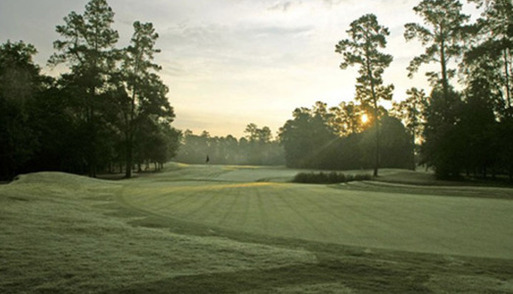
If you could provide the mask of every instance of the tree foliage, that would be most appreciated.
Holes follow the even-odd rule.
[[[285,151],[286,166],[297,168],[309,168],[335,170],[364,169],[373,168],[374,162],[376,129],[374,125],[362,125],[361,131],[341,133],[333,127],[332,119],[336,114],[344,111],[342,108],[348,105],[343,103],[340,107],[334,107],[327,111],[323,111],[325,104],[318,101],[313,108],[298,108],[293,113],[293,119],[287,121],[280,131],[280,139]],[[382,167],[413,168],[413,157],[403,155],[412,153],[413,148],[408,132],[399,120],[384,114],[382,114],[382,125],[380,129],[385,136],[379,151],[382,159]]]
[[[135,135],[151,118],[156,121],[163,119],[170,123],[174,117],[174,113],[166,97],[168,89],[157,74],[161,67],[154,63],[153,64],[154,54],[161,51],[154,48],[158,35],[155,31],[152,23],[141,23],[137,21],[133,23],[134,31],[130,44],[123,52],[123,60],[120,73],[118,102],[121,112],[121,128],[124,134],[124,140],[126,151],[125,175],[128,179],[132,175],[133,154]],[[142,140],[149,140],[144,138],[139,138]],[[139,132],[141,136],[145,133]]]
[[[422,133],[423,135],[424,126],[426,122],[425,117],[425,112],[428,102],[424,90],[419,90],[414,87],[406,91],[407,97],[406,99],[400,102],[394,102],[392,110],[393,116],[401,119],[410,134],[412,143],[415,148],[413,156],[417,155],[420,151],[420,145],[423,138]]]
[[[513,49],[513,12],[513,3],[509,0],[496,0],[492,1],[486,1],[487,4],[481,16],[474,26],[474,38],[481,41],[475,42],[472,47],[465,54],[465,69],[470,77],[478,75],[486,79],[491,83],[497,85],[491,91],[496,95],[501,95],[504,104],[503,115],[507,112],[512,116],[513,92],[513,57],[511,53]],[[479,7],[483,5],[483,1],[473,1],[478,3]]]
[[[435,83],[434,88],[427,102],[424,114],[426,120],[424,124],[422,152],[423,163],[434,167],[437,176],[441,178],[457,178],[463,174],[485,177],[490,174],[494,177],[499,174],[507,174],[513,179],[512,162],[511,123],[511,55],[513,28],[511,0],[483,1],[468,1],[475,2],[484,10],[481,16],[472,26],[463,26],[469,17],[461,14],[461,4],[456,1],[437,2],[431,1],[434,6],[417,6],[433,29],[432,37],[439,39],[425,38],[423,44],[432,46],[426,49],[438,54],[433,55],[446,64],[450,57],[464,56],[459,67],[461,72],[464,89],[459,93],[454,90],[443,76],[444,65],[442,62],[442,83]],[[462,46],[464,28],[473,37],[466,40],[468,47]],[[407,26],[406,36],[415,31]],[[421,32],[415,36],[428,36]],[[447,31],[443,34],[442,25]]]
[[[114,13],[105,0],[91,0],[87,4],[83,13],[70,12],[64,19],[64,23],[55,28],[61,39],[54,42],[56,53],[48,60],[51,65],[66,64],[70,70],[55,80],[41,75],[38,66],[33,63],[32,58],[36,51],[33,46],[22,42],[16,43],[7,42],[0,47],[0,178],[12,178],[16,173],[40,170],[59,170],[96,176],[97,171],[113,171],[115,166],[126,167],[128,177],[135,162],[140,168],[143,163],[155,162],[157,168],[176,154],[180,133],[169,125],[175,116],[166,96],[169,90],[158,75],[159,66],[153,62],[154,44],[158,36],[151,24],[134,23],[134,35],[129,46],[124,49],[115,48],[119,37],[117,31],[113,29]]]
[[[408,67],[410,77],[417,72],[422,64],[427,64],[435,62],[440,64],[440,72],[430,72],[426,73],[432,85],[441,84],[443,91],[443,95],[447,97],[450,93],[449,79],[455,75],[455,70],[449,67],[450,60],[461,56],[463,50],[463,46],[462,42],[465,38],[464,24],[469,20],[469,16],[462,13],[462,4],[457,0],[423,0],[413,9],[417,14],[422,17],[425,26],[415,23],[406,23],[404,36],[407,41],[414,39],[420,40],[421,44],[426,47],[424,53],[414,58]]]
[[[54,42],[54,46],[57,51],[50,59],[49,63],[55,65],[62,63],[67,63],[71,71],[69,78],[78,101],[76,110],[83,121],[82,125],[84,138],[84,159],[87,163],[90,176],[96,176],[98,161],[102,153],[102,143],[105,139],[99,131],[105,123],[102,110],[104,103],[106,92],[109,88],[107,85],[113,73],[117,58],[117,51],[114,47],[119,37],[118,32],[111,27],[114,21],[114,13],[105,0],[91,0],[86,6],[83,15],[72,11],[64,20],[65,24],[56,26],[56,31],[63,38]]]
[[[44,87],[44,77],[40,75],[40,70],[38,66],[34,64],[33,57],[37,52],[34,46],[21,41],[16,43],[8,42],[0,46],[0,178],[13,176],[23,168],[29,161],[33,153],[33,149],[38,143],[35,137],[34,130],[28,126],[32,123],[30,119],[30,113],[31,107],[38,94]]]

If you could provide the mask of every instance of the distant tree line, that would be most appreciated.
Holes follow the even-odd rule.
[[[238,139],[231,135],[225,137],[211,136],[206,130],[199,135],[194,135],[191,130],[186,130],[183,134],[182,139],[182,143],[176,157],[177,161],[186,163],[197,164],[205,164],[207,155],[211,164],[257,165],[284,165],[284,151],[279,141],[273,138],[271,130],[265,126],[261,128],[252,123],[247,125],[245,132],[246,136]]]
[[[64,24],[58,25],[56,31],[62,37],[53,43],[57,52],[48,60],[51,65],[65,64],[69,70],[56,79],[43,75],[40,69],[32,60],[37,48],[23,42],[8,42],[0,46],[0,178],[8,179],[19,173],[42,170],[55,170],[86,174],[93,177],[100,171],[123,170],[127,177],[131,177],[133,168],[143,169],[145,164],[154,163],[157,168],[174,156],[178,147],[179,132],[170,126],[175,114],[167,99],[168,89],[157,74],[161,67],[153,62],[153,55],[159,52],[154,46],[158,36],[151,23],[134,22],[134,32],[128,47],[117,49],[118,33],[111,27],[114,20],[114,13],[105,0],[91,0],[86,6],[83,14],[72,12],[64,18]]]

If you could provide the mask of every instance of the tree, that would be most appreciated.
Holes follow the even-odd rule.
[[[331,118],[330,125],[339,136],[345,136],[362,132],[366,126],[366,123],[362,121],[362,115],[366,113],[362,106],[353,102],[342,102],[336,107],[330,108]]]
[[[293,113],[293,119],[287,121],[280,130],[280,141],[285,151],[285,159],[287,167],[302,168],[319,168],[325,165],[328,156],[325,151],[334,143],[337,137],[328,125],[328,120],[320,114],[323,112],[305,108],[296,108]]]
[[[481,73],[486,75],[490,82],[498,86],[492,91],[501,95],[504,100],[508,115],[512,115],[513,93],[513,58],[511,51],[513,48],[513,12],[513,3],[509,0],[495,0],[491,1],[486,1],[486,6],[482,15],[475,25],[476,29],[476,39],[481,41],[465,53],[465,65],[478,67],[474,70],[481,69]],[[479,8],[482,6],[484,1],[480,0],[473,0],[470,2],[477,2]],[[483,72],[484,68],[488,72]]]
[[[170,124],[166,122],[157,122],[151,119],[146,119],[144,125],[143,123],[134,135],[139,145],[136,151],[136,157],[139,167],[145,162],[148,169],[150,163],[154,163],[155,167],[154,170],[157,171],[162,169],[165,163],[175,156],[178,149],[179,140],[181,133],[170,126]]]
[[[248,134],[246,136],[249,142],[254,142],[264,144],[268,143],[272,140],[272,136],[271,131],[269,127],[265,126],[262,128],[258,128],[258,127],[255,123],[252,123],[248,124],[244,132],[244,133]]]
[[[497,124],[492,134],[496,136],[490,141],[495,142],[490,151],[492,155],[496,155],[495,159],[495,167],[508,173],[511,181],[513,177],[513,142],[512,138],[513,128],[513,58],[512,54],[513,46],[513,3],[509,0],[472,0],[481,6],[486,2],[485,10],[477,23],[478,33],[478,39],[483,41],[469,50],[465,56],[469,65],[468,76],[470,92],[481,94],[476,96],[485,97],[487,102],[480,102],[487,105],[492,104],[496,118]],[[490,158],[483,155],[479,158]]]
[[[383,115],[381,121],[381,128],[382,138],[380,151],[381,165],[388,168],[395,168],[412,169],[414,166],[413,142],[411,140],[411,136],[408,131],[398,118],[392,117],[387,115]],[[376,130],[375,126],[372,127],[359,134],[360,140],[357,148],[368,151],[362,153],[361,165],[364,167],[372,166],[372,158],[368,158],[367,154],[371,154],[368,150],[373,150],[373,140]]]
[[[385,69],[389,66],[393,59],[392,56],[378,51],[378,48],[386,48],[386,36],[390,35],[387,28],[379,24],[375,15],[371,14],[367,14],[352,22],[348,31],[349,38],[340,41],[336,46],[336,52],[343,55],[343,61],[340,66],[342,70],[350,66],[359,65],[358,73],[361,75],[357,78],[356,91],[356,99],[363,105],[367,105],[372,108],[374,120],[374,126],[376,127],[375,148],[374,176],[378,176],[380,140],[379,119],[379,109],[378,102],[381,100],[390,100],[392,97],[393,85],[384,86],[382,76]]]
[[[12,43],[9,41],[0,46],[0,178],[12,178],[31,158],[37,147],[37,139],[33,128],[31,127],[30,108],[39,92],[43,91],[43,81],[44,77],[40,75],[40,68],[33,61],[33,57],[37,51],[33,45],[20,42]]]
[[[449,61],[460,56],[463,50],[462,41],[465,37],[463,27],[465,22],[469,20],[469,16],[461,13],[462,5],[458,0],[424,0],[414,7],[414,11],[423,18],[425,26],[415,23],[409,23],[405,25],[404,37],[408,41],[416,38],[420,40],[423,46],[426,46],[425,52],[412,60],[407,68],[409,72],[409,77],[412,77],[422,64],[427,64],[433,62],[439,62],[441,69],[440,68],[441,78],[437,72],[430,72],[426,73],[432,85],[441,84],[446,103],[448,103],[450,93],[449,79],[455,74],[455,70],[449,68]]]
[[[205,162],[205,158],[208,153],[209,155],[209,140],[210,136],[200,136],[193,134],[193,132],[187,129],[183,134],[183,138],[178,153],[177,160],[186,163],[200,164]],[[212,160],[217,160],[217,157],[213,157]]]
[[[248,135],[238,140],[231,135],[224,137],[212,137],[205,131],[201,136],[195,135],[189,130],[185,131],[177,157],[177,161],[188,163],[205,163],[205,155],[209,155],[210,162],[214,164],[274,165],[284,164],[283,149],[278,142],[271,139],[271,130],[267,127],[260,128],[255,124],[252,123],[247,125],[246,132]]]
[[[119,95],[121,105],[126,157],[125,164],[126,168],[125,175],[128,179],[131,177],[133,161],[134,136],[139,124],[144,120],[144,116],[154,115],[157,120],[164,118],[171,122],[174,116],[173,110],[166,97],[168,90],[156,73],[162,68],[153,62],[154,54],[161,51],[154,48],[158,35],[153,27],[151,23],[141,23],[137,21],[133,23],[134,31],[130,44],[124,51],[124,56],[121,71],[123,88],[127,91]]]
[[[421,152],[422,156],[421,163],[425,164],[429,167],[434,167],[436,176],[445,179],[459,177],[461,170],[464,165],[465,157],[463,151],[466,148],[464,140],[464,134],[455,128],[461,116],[462,102],[461,95],[449,87],[449,97],[445,96],[442,88],[439,86],[434,88],[429,98],[425,111],[426,122],[424,126],[423,135],[424,141],[421,147]],[[449,105],[445,102],[450,101]]]
[[[393,111],[397,117],[401,119],[405,125],[408,130],[411,137],[412,142],[413,146],[417,146],[417,142],[422,136],[423,128],[425,120],[424,116],[424,112],[426,107],[427,98],[423,89],[419,90],[413,87],[405,92],[409,96],[404,100],[399,103],[393,103]]]
[[[57,26],[56,30],[64,40],[54,41],[54,47],[58,52],[50,57],[49,64],[56,65],[62,63],[69,63],[71,71],[70,79],[75,90],[80,120],[83,120],[85,129],[83,141],[85,149],[85,159],[87,163],[90,176],[95,177],[98,163],[98,158],[102,152],[100,148],[102,139],[99,131],[102,125],[101,121],[102,110],[105,106],[104,101],[108,89],[107,84],[113,73],[118,54],[114,47],[119,37],[118,33],[112,28],[114,13],[105,0],[91,0],[86,6],[83,16],[72,11],[64,20],[65,24]]]
[[[245,156],[248,164],[267,165],[271,165],[275,164],[280,161],[278,157],[281,155],[279,151],[280,149],[278,144],[272,140],[272,133],[269,127],[265,126],[260,129],[255,123],[251,123],[247,125],[245,130],[247,142],[245,150],[246,155]]]
[[[493,86],[488,80],[478,75],[476,75],[469,83],[465,92],[465,100],[462,106],[459,119],[456,125],[459,133],[464,134],[466,148],[462,151],[465,155],[465,166],[467,174],[474,173],[486,177],[488,170],[493,169],[498,160],[497,159],[499,151],[498,147],[501,143],[498,137],[499,133],[498,131],[496,118],[494,112],[496,98],[491,90]]]
[[[293,119],[287,121],[280,131],[280,139],[285,151],[286,163],[288,167],[301,168],[309,168],[335,170],[368,169],[374,166],[374,154],[376,126],[365,128],[358,132],[342,135],[331,126],[333,111],[326,112],[326,104],[318,101],[312,109],[304,108],[298,108],[293,113]],[[411,168],[413,163],[413,156],[404,156],[413,154],[413,147],[408,132],[399,120],[388,116],[386,111],[380,110],[383,121],[380,127],[384,135],[379,155],[383,158],[382,167]]]
[[[398,118],[402,119],[413,138],[414,142],[421,137],[423,124],[424,121],[423,114],[426,106],[427,100],[424,90],[420,90],[414,87],[405,91],[408,96],[406,99],[398,103],[393,103],[393,109],[398,117]]]

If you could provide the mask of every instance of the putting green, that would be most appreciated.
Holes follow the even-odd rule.
[[[214,166],[202,167],[186,167],[154,177],[142,178],[128,182],[120,193],[120,199],[131,207],[161,216],[204,225],[213,229],[220,228],[249,233],[365,247],[443,254],[484,257],[513,258],[513,200],[442,196],[432,196],[404,193],[398,194],[335,188],[326,186],[271,182],[256,182],[260,179],[280,179],[293,175],[295,171],[283,169],[245,168]]]

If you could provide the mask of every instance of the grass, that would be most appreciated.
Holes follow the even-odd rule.
[[[500,199],[485,199],[478,197],[450,197],[451,193],[456,195],[472,194],[476,188],[466,191],[446,188],[447,197],[423,197],[413,188],[413,192],[405,191],[401,193],[369,192],[371,187],[352,186],[335,189],[327,186],[266,182],[223,182],[199,181],[157,182],[145,180],[126,183],[119,200],[132,208],[166,218],[173,218],[210,227],[268,236],[294,238],[357,246],[441,254],[467,255],[484,257],[513,258],[513,210],[513,202]],[[495,193],[496,189],[484,189],[485,193],[490,190]]]
[[[0,186],[0,293],[170,293],[244,292],[249,293],[361,293],[406,292],[513,293],[512,232],[513,201],[505,199],[487,199],[475,194],[473,198],[465,197],[468,190],[456,189],[444,197],[421,194],[414,187],[401,186],[402,191],[397,193],[378,186],[367,185],[325,186],[284,183],[286,178],[291,178],[297,171],[254,167],[192,166],[171,166],[168,171],[131,180],[110,182],[58,173],[42,173],[26,175],[12,184]],[[484,189],[483,196],[488,192],[511,193],[511,190]]]
[[[175,234],[167,230],[130,225],[126,219],[110,216],[116,211],[115,194],[120,187],[117,183],[106,182],[54,173],[44,173],[24,177],[16,183],[2,187],[0,201],[1,205],[0,266],[0,293],[17,292],[110,292],[127,286],[133,283],[145,283],[182,276],[245,270],[262,270],[275,267],[313,263],[316,259],[314,255],[304,250],[286,249],[265,245],[243,243],[217,237],[200,237]]]

